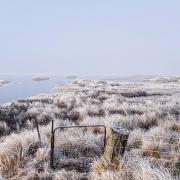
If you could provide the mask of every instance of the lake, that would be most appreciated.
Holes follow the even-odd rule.
[[[75,80],[76,79],[70,79],[70,78],[74,78],[74,76],[69,76],[69,79],[68,77],[64,76],[48,76],[50,80],[34,81],[33,79],[34,75],[0,75],[0,80],[10,81],[9,83],[4,85],[0,87],[0,104],[12,101],[14,100],[26,98],[40,94],[49,93],[51,92],[53,88],[57,85],[62,85],[67,84]],[[91,79],[98,80],[96,79],[103,80],[119,81],[126,82],[136,82],[144,79],[144,76],[121,77],[107,77],[95,76],[91,77],[87,76],[85,77],[79,77],[77,78],[84,79]]]
[[[4,103],[19,99],[25,98],[40,94],[46,93],[50,93],[55,86],[58,85],[70,83],[70,82],[74,80],[61,76],[47,76],[50,78],[49,80],[35,81],[33,79],[34,76],[30,75],[0,75],[0,80],[3,80],[10,81],[9,83],[4,85],[0,87],[0,103]]]

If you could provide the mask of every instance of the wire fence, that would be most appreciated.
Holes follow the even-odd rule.
[[[94,159],[102,156],[104,151],[106,140],[106,130],[104,126],[95,125],[93,126],[78,126],[60,127],[56,128],[53,132],[53,139],[51,145],[51,167],[54,169],[76,170],[80,172],[88,172]],[[65,128],[70,131],[70,128],[73,128],[74,133],[75,132],[74,136],[70,135],[66,137],[63,137],[66,141],[62,141],[62,136],[61,132],[65,130]],[[90,128],[90,131],[100,129],[103,130],[99,132],[103,133],[95,136],[90,136],[86,135],[87,129]]]
[[[97,146],[93,145],[93,143],[92,142],[91,146],[87,144],[86,140],[78,140],[80,141],[75,141],[69,144],[70,143],[65,142],[60,145],[62,146],[59,146],[55,145],[54,152],[54,161],[53,166],[57,168],[56,169],[76,170],[80,172],[86,172],[90,170],[90,165],[93,161],[94,159],[103,155],[103,151],[102,147],[97,148]]]
[[[74,169],[80,172],[87,172],[90,170],[92,162],[96,159],[104,155],[104,138],[103,131],[97,130],[101,128],[96,127],[96,131],[101,134],[90,137],[92,136],[88,136],[81,134],[85,130],[74,129],[75,131],[80,132],[78,137],[70,138],[70,137],[63,141],[58,133],[63,129],[61,127],[57,133],[55,133],[54,146],[53,166],[56,169],[61,169],[72,170]],[[158,168],[163,168],[167,170],[175,177],[180,178],[180,137],[166,136],[167,137],[160,136],[154,137],[156,136],[151,136],[143,135],[142,138],[142,142],[138,146],[132,145],[132,135],[127,139],[121,139],[122,143],[128,140],[127,147],[120,146],[115,148],[119,148],[119,154],[125,161],[128,157],[128,163],[130,159],[137,159],[139,158],[144,160],[153,166]],[[122,157],[122,152],[124,152],[124,156]],[[82,128],[87,130],[85,126]]]

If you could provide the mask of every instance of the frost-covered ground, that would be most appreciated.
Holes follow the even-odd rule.
[[[22,179],[73,179],[71,180],[84,178],[84,174],[74,170],[69,171],[62,169],[54,171],[49,167],[49,163],[51,120],[53,118],[55,122],[55,127],[62,125],[86,125],[101,124],[109,128],[116,126],[124,127],[130,131],[130,135],[126,152],[124,158],[120,157],[116,164],[112,164],[107,161],[108,166],[99,173],[97,170],[98,165],[102,163],[102,158],[98,158],[94,160],[91,170],[85,177],[89,179],[106,180],[125,180],[129,179],[138,180],[159,180],[179,179],[180,163],[180,116],[180,77],[163,77],[159,78],[153,77],[140,82],[120,82],[80,80],[75,81],[71,84],[64,86],[59,86],[54,89],[54,93],[47,95],[38,96],[1,106],[0,107],[0,173],[3,178]],[[89,148],[94,155],[101,154],[102,150],[102,131],[98,130],[94,131],[91,129],[84,134],[80,131],[68,130],[62,130],[57,133],[56,142],[55,161],[59,159],[58,147],[64,146],[62,142],[68,143],[72,150],[80,146],[84,149]],[[34,118],[40,123],[40,132],[43,144],[43,147],[39,147],[37,132],[35,130]]]

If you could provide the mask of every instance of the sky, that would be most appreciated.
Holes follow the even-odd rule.
[[[180,0],[153,0],[149,1],[145,0],[50,0],[4,0],[0,0],[0,73],[34,74],[34,73],[89,76],[93,75],[104,76],[121,76],[144,75],[180,75]]]

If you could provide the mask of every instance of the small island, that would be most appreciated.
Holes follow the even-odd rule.
[[[49,80],[51,78],[47,77],[35,77],[31,80],[36,81],[40,81]]]
[[[0,81],[0,87],[8,83],[9,83],[9,81],[1,80]]]
[[[67,75],[67,79],[77,79],[77,76],[73,75],[69,75],[68,77]]]

